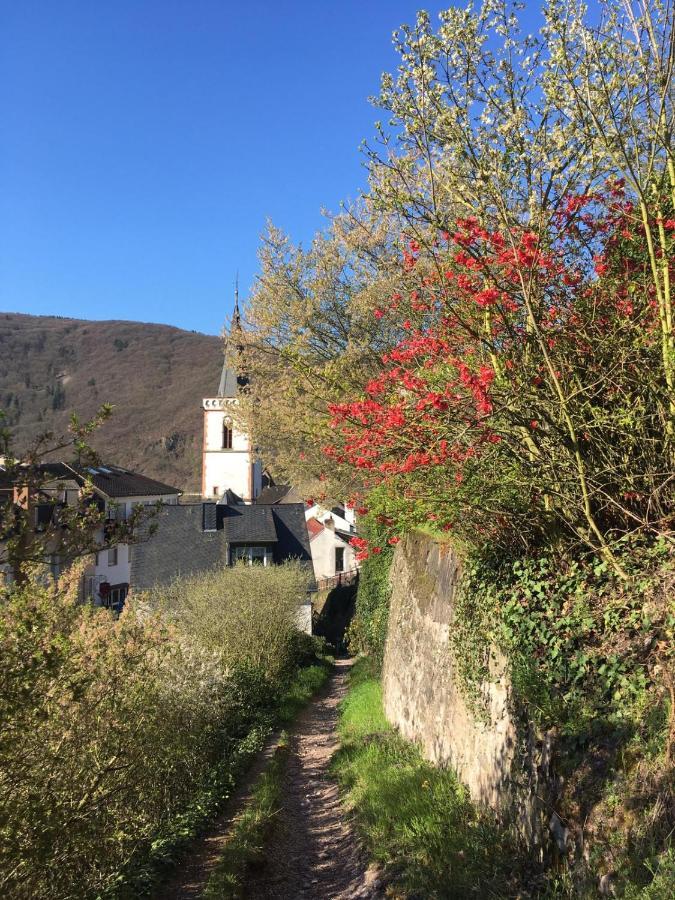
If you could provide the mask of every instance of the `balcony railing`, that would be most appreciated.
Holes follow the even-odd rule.
[[[337,587],[355,584],[358,578],[358,568],[353,570],[345,571],[329,577],[317,579],[317,587],[319,591],[330,590]]]

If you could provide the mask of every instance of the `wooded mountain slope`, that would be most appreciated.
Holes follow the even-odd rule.
[[[93,438],[92,444],[106,461],[138,470],[187,491],[200,491],[202,436],[203,432],[201,398],[216,393],[222,364],[222,344],[219,338],[168,326],[124,321],[89,321],[66,318],[0,313],[0,408],[5,412],[15,443],[15,452],[22,449],[42,430],[65,431],[72,411],[84,418],[92,416],[103,402],[115,404],[114,415]]]

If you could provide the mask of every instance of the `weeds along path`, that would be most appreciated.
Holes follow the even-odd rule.
[[[279,744],[280,736],[277,732],[269,738],[265,746],[256,757],[240,783],[226,803],[223,810],[206,835],[196,839],[191,847],[185,854],[178,870],[165,882],[161,883],[153,893],[153,900],[199,900],[202,896],[210,876],[217,864],[230,835],[234,819],[246,805],[250,798],[257,779],[270,763]]]
[[[339,746],[337,734],[338,706],[345,693],[351,661],[338,659],[334,674],[319,695],[299,717],[291,734],[289,762],[283,789],[282,811],[266,852],[266,863],[250,875],[245,896],[250,900],[363,900],[383,897],[383,892],[375,871],[370,867],[339,798],[338,788],[329,771],[330,759]]]

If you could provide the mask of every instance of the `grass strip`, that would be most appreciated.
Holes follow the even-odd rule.
[[[289,752],[288,737],[284,732],[270,763],[255,785],[250,802],[235,822],[220,859],[210,877],[203,895],[208,900],[235,900],[242,897],[249,867],[264,860],[266,842],[273,829],[281,809],[281,797],[284,774]]]
[[[470,800],[467,790],[450,770],[436,768],[423,759],[417,747],[399,737],[387,722],[383,712],[380,683],[367,659],[359,660],[352,671],[349,690],[342,704],[339,728],[342,747],[333,759],[333,770],[346,794],[347,802],[355,814],[357,827],[373,859],[383,866],[387,878],[401,895],[429,898],[506,898],[526,895],[517,886],[516,851],[508,836],[477,810]]]
[[[289,724],[322,686],[327,680],[332,669],[333,662],[332,658],[327,658],[319,663],[307,666],[298,670],[281,699],[275,714],[276,721],[281,725]]]
[[[242,897],[249,867],[264,861],[266,845],[280,814],[282,785],[289,751],[288,735],[284,732],[269,764],[256,783],[249,803],[235,821],[221,857],[210,877],[203,895],[208,900],[234,900]],[[312,698],[327,680],[332,668],[332,661],[324,660],[319,664],[304,667],[297,672],[291,684],[281,699],[276,716],[277,721],[283,724],[289,724]]]

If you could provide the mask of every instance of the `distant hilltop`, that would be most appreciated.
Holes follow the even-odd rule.
[[[91,321],[53,316],[33,316],[15,313],[0,313],[0,408],[5,412],[14,440],[15,452],[24,448],[35,436],[46,430],[65,431],[72,411],[84,419],[92,416],[104,402],[115,404],[114,415],[92,439],[92,444],[107,461],[137,470],[189,492],[201,489],[202,416],[201,397],[211,394],[222,370],[223,348],[220,338],[164,325],[113,320]]]

